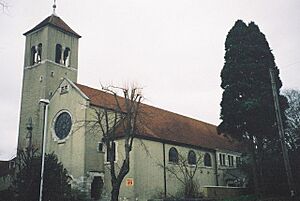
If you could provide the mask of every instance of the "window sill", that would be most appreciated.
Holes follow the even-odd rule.
[[[56,142],[60,145],[61,144],[65,144],[66,142],[66,140],[64,138],[63,140],[59,140]]]
[[[63,91],[65,92],[60,92],[60,95],[67,94],[69,92],[67,91]]]
[[[178,165],[180,163],[176,162],[168,161],[168,164],[173,165]]]
[[[209,169],[213,169],[213,167],[211,166],[203,166],[203,168]]]
[[[109,166],[110,164],[110,162],[105,161],[104,164],[105,166]],[[114,161],[114,164],[118,163],[116,162],[118,161]]]

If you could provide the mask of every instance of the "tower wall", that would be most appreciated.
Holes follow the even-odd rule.
[[[43,105],[39,104],[39,99],[49,99],[57,88],[62,79],[65,77],[75,82],[77,81],[78,57],[78,38],[72,35],[62,31],[54,26],[48,25],[42,28],[26,34],[25,54],[24,61],[22,95],[20,115],[18,149],[22,149],[26,148],[29,139],[26,137],[28,132],[26,126],[30,117],[32,120],[32,136],[31,141],[33,146],[41,151],[41,147],[43,128],[43,122],[44,114]],[[66,65],[55,62],[56,52],[56,45],[59,44],[62,46],[62,53],[66,48],[70,48],[70,57],[67,67]],[[41,54],[38,59],[33,54],[33,49],[38,47],[41,43]],[[33,62],[34,58],[38,61]]]

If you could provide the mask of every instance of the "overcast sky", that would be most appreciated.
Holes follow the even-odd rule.
[[[217,125],[220,121],[219,116],[222,91],[220,87],[220,72],[224,63],[224,43],[228,32],[238,18],[247,23],[254,21],[265,35],[273,51],[280,73],[284,88],[299,88],[300,84],[299,74],[300,60],[299,48],[300,44],[300,0],[294,0],[165,0],[91,0],[87,1],[71,0],[57,0],[57,14],[74,30],[82,36],[79,45],[79,76],[78,82],[98,89],[101,83],[119,85],[134,82],[143,87],[143,91],[147,103],[168,110]],[[15,154],[17,141],[23,69],[25,38],[22,34],[32,28],[52,13],[52,0],[6,0],[9,5],[8,9],[0,13],[0,62],[1,67],[0,82],[0,138],[0,159],[9,159]]]

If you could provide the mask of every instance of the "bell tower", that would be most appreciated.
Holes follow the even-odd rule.
[[[82,37],[74,31],[59,17],[54,13],[45,19],[33,28],[25,33],[26,38],[24,63],[23,72],[22,97],[21,103],[19,127],[18,149],[25,149],[30,143],[35,148],[41,150],[41,146],[43,129],[43,106],[39,102],[40,99],[50,99],[55,90],[57,90],[59,84],[63,78],[67,78],[74,82],[77,82],[78,62],[78,40]],[[28,125],[30,121],[31,134],[32,135],[28,135]]]

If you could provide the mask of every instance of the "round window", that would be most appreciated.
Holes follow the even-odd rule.
[[[70,114],[67,112],[62,112],[56,119],[55,121],[54,128],[56,136],[60,139],[64,139],[70,132],[72,126],[72,122]]]

